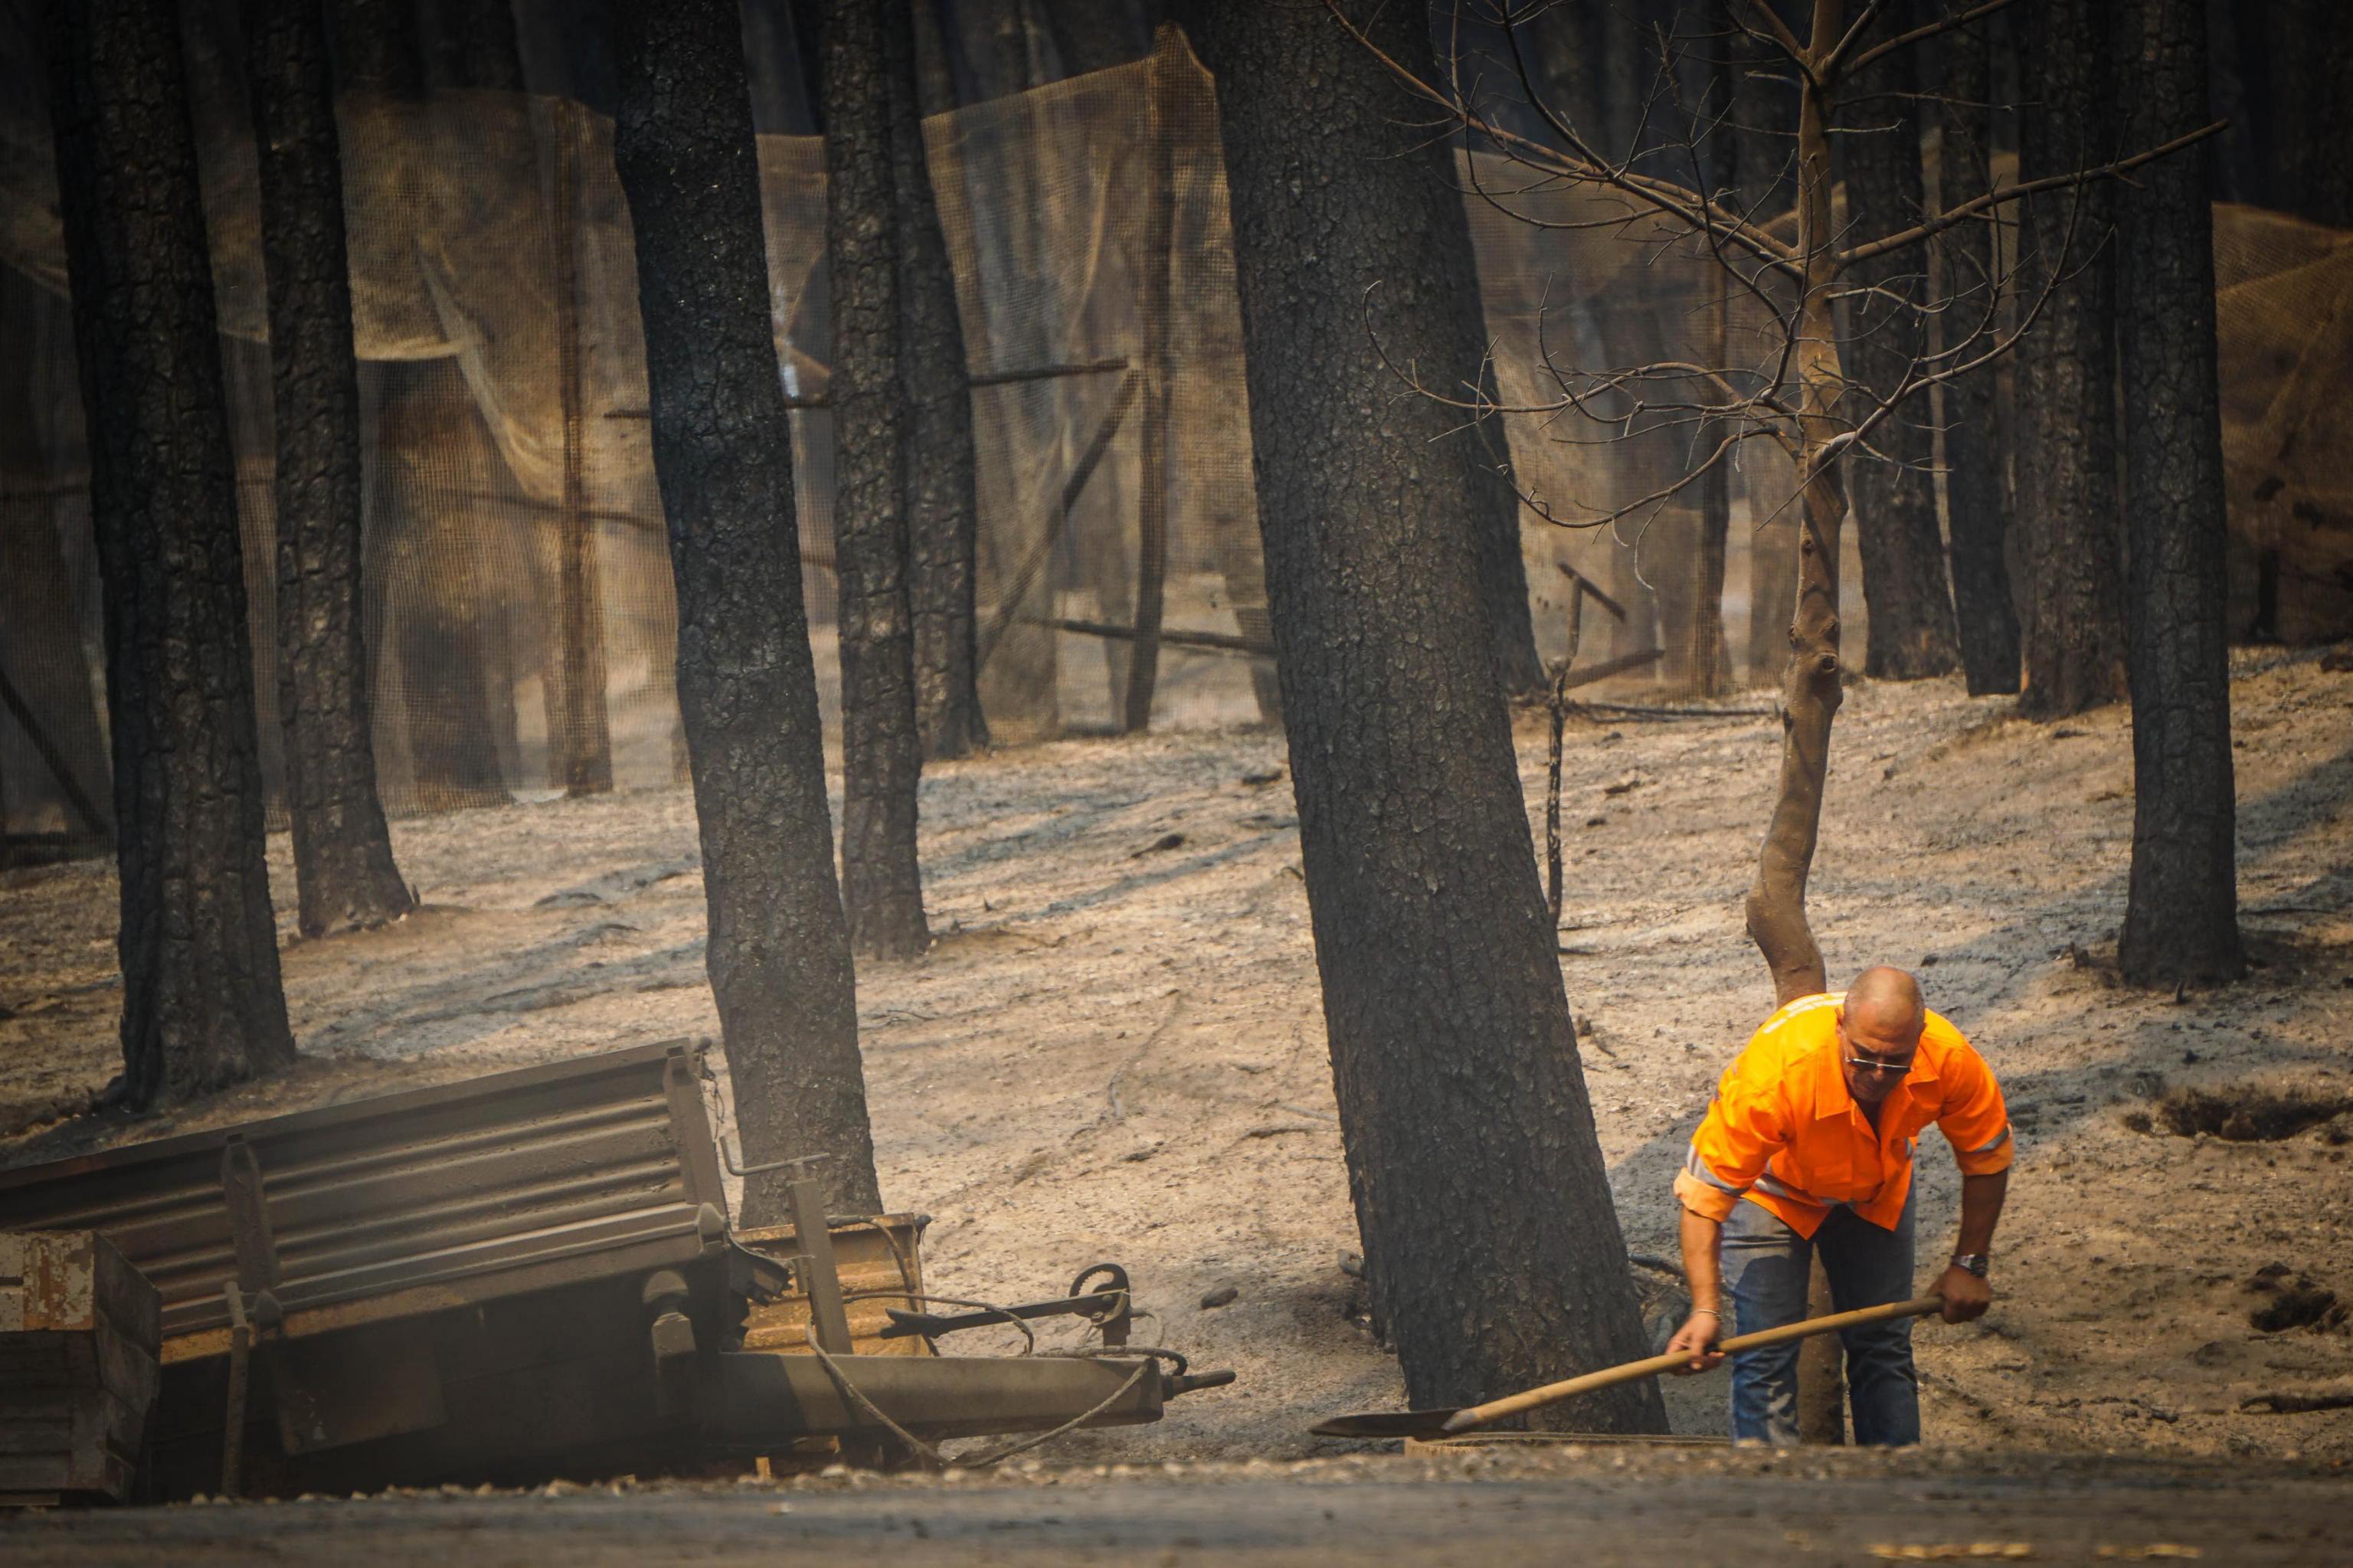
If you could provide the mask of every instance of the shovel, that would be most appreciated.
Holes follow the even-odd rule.
[[[1312,1428],[1315,1435],[1358,1438],[1433,1438],[1461,1434],[1526,1411],[1548,1405],[1578,1393],[1614,1386],[1690,1366],[1689,1352],[1654,1356],[1575,1377],[1466,1408],[1356,1414],[1331,1418]],[[1811,1319],[1719,1340],[1714,1349],[1727,1352],[1759,1348],[1855,1326],[1939,1311],[1945,1304],[1941,1296],[1934,1295]]]

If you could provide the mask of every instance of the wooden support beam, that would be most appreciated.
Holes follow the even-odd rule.
[[[1019,567],[979,639],[976,662],[976,670],[985,668],[997,643],[1015,620],[1063,532],[1075,503],[1103,457],[1134,400],[1138,388],[1138,376],[1132,371],[1124,375],[1108,409],[1062,487],[1056,508],[1044,533]]]
[[[0,671],[0,703],[24,729],[41,759],[56,779],[69,807],[94,834],[108,835],[112,832],[111,818],[100,810],[75,777],[63,756],[51,740],[13,683]]]

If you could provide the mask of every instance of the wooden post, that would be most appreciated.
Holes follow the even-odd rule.
[[[1169,355],[1174,203],[1172,105],[1176,53],[1172,32],[1165,29],[1148,66],[1151,85],[1145,163],[1149,170],[1141,297],[1144,335],[1140,471],[1138,487],[1139,562],[1134,641],[1122,728],[1129,733],[1148,729],[1156,681],[1167,552],[1167,456],[1171,393]]]
[[[576,173],[578,132],[577,106],[568,101],[551,101],[546,104],[551,143],[558,365],[564,440],[559,599],[562,661],[561,740],[551,733],[551,772],[559,769],[563,788],[572,796],[609,792],[613,786],[607,702],[600,588],[593,524],[585,502],[585,440],[577,269]]]

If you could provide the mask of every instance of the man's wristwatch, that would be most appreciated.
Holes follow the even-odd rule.
[[[1957,1254],[1951,1257],[1951,1264],[1980,1278],[1988,1277],[1989,1265],[1989,1255],[1986,1254]]]

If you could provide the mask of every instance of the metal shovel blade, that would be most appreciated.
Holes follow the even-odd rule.
[[[1359,1413],[1332,1417],[1310,1428],[1315,1436],[1375,1439],[1432,1438],[1446,1435],[1446,1422],[1460,1412],[1454,1408],[1425,1411]]]

